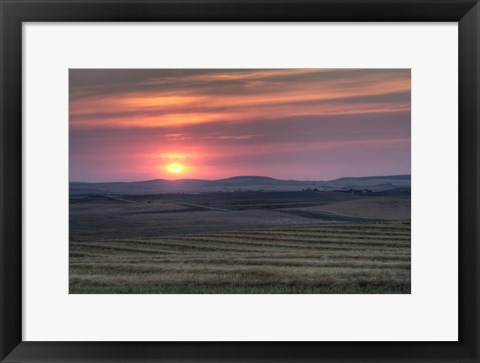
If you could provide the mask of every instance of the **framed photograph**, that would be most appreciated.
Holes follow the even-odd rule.
[[[204,361],[247,362],[356,361],[479,362],[479,191],[480,5],[475,0],[389,1],[191,1],[1,1],[1,250],[0,289],[1,305],[0,356],[2,362]]]

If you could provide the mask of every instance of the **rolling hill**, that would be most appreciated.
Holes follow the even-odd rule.
[[[402,187],[410,187],[411,175],[397,175],[393,176],[351,177],[325,181],[311,181],[283,180],[262,176],[239,176],[217,180],[186,179],[172,180],[158,179],[145,181],[129,182],[105,182],[99,183],[77,182],[70,182],[70,197],[101,194],[132,195],[139,195],[169,193],[202,193],[225,192],[260,191],[301,191],[309,188],[324,191],[347,191],[351,189],[360,190],[366,189],[376,192],[381,192],[396,189]]]

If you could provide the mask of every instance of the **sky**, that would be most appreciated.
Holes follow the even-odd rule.
[[[113,181],[133,181],[157,179],[217,179],[246,175],[267,176],[280,179],[309,180],[328,180],[344,177],[411,174],[411,85],[409,69],[69,69],[69,111],[70,181],[102,182]]]

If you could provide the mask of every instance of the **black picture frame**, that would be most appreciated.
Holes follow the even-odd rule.
[[[250,1],[246,0],[98,0],[0,0],[1,24],[1,42],[0,135],[1,139],[0,178],[0,242],[1,246],[0,277],[0,360],[5,363],[28,362],[239,362],[360,361],[480,362],[479,311],[480,302],[479,263],[479,185],[480,47],[480,5],[477,0],[301,0],[297,1],[273,0]],[[102,22],[159,21],[307,21],[458,22],[459,28],[459,283],[459,342],[42,342],[22,341],[22,22]]]

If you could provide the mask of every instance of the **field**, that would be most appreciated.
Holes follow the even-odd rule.
[[[410,219],[410,200],[405,198],[385,197],[380,196],[370,198],[335,202],[330,204],[312,207],[300,208],[301,210],[306,211],[328,212],[337,215],[352,217],[379,219],[388,220],[403,220]]]
[[[362,196],[345,193],[323,192],[240,192],[189,194],[168,194],[111,196],[105,195],[70,198],[70,238],[83,237],[90,237],[94,239],[107,239],[157,237],[180,234],[213,233],[300,225],[340,223],[375,222],[385,220],[384,216],[388,216],[390,220],[408,220],[410,216],[410,190],[396,193],[392,196],[374,193],[370,196]],[[354,202],[356,206],[336,207]],[[344,212],[345,208],[354,213],[350,215]]]
[[[400,188],[394,190],[362,195],[352,193],[316,191],[184,193],[141,195],[90,195],[70,198],[70,293],[410,293],[410,189]]]
[[[316,293],[410,293],[410,222],[381,222],[376,223],[318,225],[263,229],[237,232],[170,236],[157,238],[94,240],[86,237],[70,240],[70,293]]]

